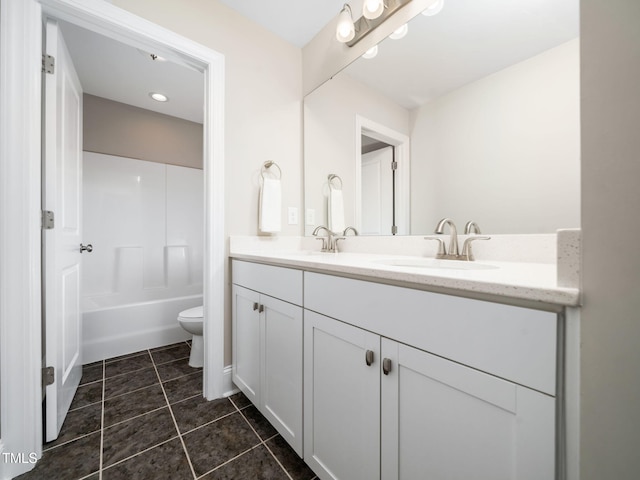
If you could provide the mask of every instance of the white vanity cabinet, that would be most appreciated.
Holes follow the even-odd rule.
[[[232,265],[232,342],[233,356],[232,380],[272,424],[297,453],[302,456],[302,385],[302,347],[303,325],[302,294],[302,271],[233,260]]]
[[[369,480],[380,479],[380,336],[307,310],[305,314],[305,387],[305,421],[304,460],[322,479]]]
[[[513,479],[524,480],[553,480],[554,475],[555,400],[547,395],[408,346],[383,338],[381,351],[382,359],[389,359],[390,371],[382,374],[381,430],[382,480],[401,479],[435,478],[487,480]]]
[[[305,272],[305,386],[305,459],[322,479],[403,479],[434,478],[488,480],[553,480],[555,476],[555,367],[557,318],[555,314],[344,278]]]

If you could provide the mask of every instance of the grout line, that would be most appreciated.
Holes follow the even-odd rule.
[[[147,388],[149,388],[158,385],[158,383],[157,383],[145,386],[123,393],[121,393],[117,395],[111,396],[105,400],[109,401],[123,396],[126,395],[138,392]],[[105,381],[106,383],[106,378]]]
[[[112,358],[108,359],[105,359],[104,362],[108,364],[117,362],[125,360],[129,360],[136,357],[143,356],[145,352],[146,353],[148,354],[148,350],[142,350],[144,351],[135,352],[117,357]]]
[[[204,473],[204,474],[196,478],[200,479],[230,463],[248,453],[254,450],[262,445],[262,443],[258,443],[258,444],[250,448],[231,458],[212,469]]]
[[[155,363],[159,366],[174,362],[180,361],[182,360],[189,359],[189,355],[186,355],[188,356],[177,358],[175,358],[171,360],[162,362],[160,363],[156,363],[154,359],[154,363]]]
[[[197,393],[190,396],[177,401],[175,401],[172,403],[169,404],[172,405],[176,405],[180,403],[182,403],[188,400],[190,400],[197,397],[203,398],[202,393]]]
[[[152,356],[152,363],[161,386],[163,394],[169,410],[171,416],[174,423],[175,428],[181,443],[191,471],[194,480],[197,478],[194,468],[184,441],[181,432],[179,428],[174,414],[169,401],[161,379],[155,362]]]
[[[82,434],[78,436],[64,442],[54,445],[50,447],[43,448],[43,453],[57,449],[59,447],[65,446],[77,440],[79,440],[88,437],[97,433],[100,432],[100,428],[96,430],[85,434]]]
[[[277,463],[282,469],[290,480],[294,480],[284,466],[266,443],[266,441],[262,442],[269,453],[270,453]],[[276,436],[272,437],[273,438]]]
[[[168,406],[164,405],[148,411],[123,420],[121,420],[117,422],[104,427],[106,430],[106,428],[110,428],[135,419],[142,417],[151,413],[153,413],[163,409],[167,407]]]
[[[141,451],[122,459],[115,462],[103,468],[103,470],[106,470],[129,460],[143,454],[160,446],[170,442],[178,438],[178,435],[172,437],[157,444],[151,446]]]
[[[192,375],[198,374],[202,375],[202,370],[198,371],[193,372],[166,380],[165,381],[161,381],[161,383],[166,383],[186,377]],[[189,357],[184,357],[187,358]]]
[[[239,412],[234,411],[234,412],[229,413],[215,419],[206,423],[193,428],[193,429],[187,431],[182,434],[186,435],[191,433],[206,426],[210,425],[235,414]]]
[[[104,405],[105,401],[106,381],[106,362],[103,361],[102,395],[101,416],[100,441],[100,447],[99,470],[99,475],[98,480],[102,480],[103,464],[104,430],[104,423],[105,409]]]
[[[73,409],[69,409],[68,412],[69,413],[78,411],[88,407],[96,406],[98,404],[102,403],[102,400],[100,400],[92,403],[80,406]]]
[[[133,370],[126,372],[118,373],[114,375],[106,376],[106,372],[105,374],[105,378],[111,379],[135,373],[139,373],[140,371],[152,368],[151,364],[150,366],[147,366]]]
[[[262,439],[262,438],[255,429],[241,410],[238,410],[238,412],[257,436],[260,441],[282,469],[290,480],[293,480],[289,473],[286,469],[271,450],[265,443],[273,438],[277,435],[277,434],[265,440]]]
[[[102,381],[101,379],[97,379],[91,382],[81,383],[78,386],[78,388],[87,386]]]

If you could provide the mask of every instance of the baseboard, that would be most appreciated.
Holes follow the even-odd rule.
[[[232,366],[228,364],[223,370],[223,397],[227,397],[239,392],[239,389],[233,384],[232,379]]]

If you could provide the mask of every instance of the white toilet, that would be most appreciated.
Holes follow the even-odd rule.
[[[182,328],[193,335],[191,349],[189,364],[192,367],[203,367],[204,359],[203,336],[203,306],[198,306],[180,312],[177,319]]]

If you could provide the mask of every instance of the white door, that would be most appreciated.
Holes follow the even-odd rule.
[[[380,478],[380,337],[372,333],[312,312],[304,310],[304,458],[322,480],[371,480]]]
[[[390,340],[382,338],[382,356],[391,360],[391,369],[388,375],[382,375],[382,480],[442,479],[459,480],[553,480],[555,476],[554,468],[555,440],[555,398]]]
[[[362,222],[361,233],[365,235],[392,235],[393,217],[393,177],[392,173],[393,147],[389,146],[366,154],[362,154],[361,163],[361,189],[362,193],[361,204],[361,214]]]
[[[43,209],[54,212],[55,225],[53,229],[43,231],[43,276],[45,331],[45,357],[46,365],[54,368],[55,382],[46,387],[45,437],[47,442],[57,438],[82,375],[81,342],[81,254],[82,212],[81,208],[82,186],[82,90],[65,44],[56,23],[48,19],[45,29],[46,53],[55,58],[54,74],[45,73],[45,103],[44,107],[45,125],[43,177]]]
[[[260,379],[260,328],[259,305],[260,297],[258,293],[234,284],[232,288],[232,380],[254,405],[259,405]]]
[[[302,355],[303,333],[303,315],[301,307],[261,294],[260,299],[263,309],[261,316],[261,380],[260,408],[265,416],[299,455],[303,456],[302,445],[302,404],[303,360]]]

